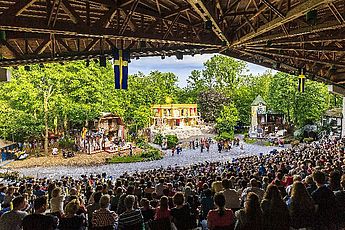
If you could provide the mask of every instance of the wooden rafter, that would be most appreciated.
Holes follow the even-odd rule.
[[[127,27],[129,22],[130,22],[132,15],[133,17],[134,12],[136,9],[139,3],[139,0],[134,0],[134,2],[132,4],[131,8],[126,17],[123,23],[119,33],[120,33],[121,36],[125,31]]]
[[[203,20],[205,21],[210,20],[212,21],[212,29],[217,36],[218,36],[220,40],[226,42],[227,45],[230,45],[230,41],[229,40],[225,34],[225,32],[221,29],[215,13],[212,9],[214,9],[209,2],[206,4],[205,5],[205,0],[197,0],[199,1],[191,0],[187,0],[189,3]]]
[[[277,18],[266,24],[258,28],[256,32],[253,32],[246,35],[242,37],[237,41],[232,44],[232,46],[236,46],[241,44],[249,40],[259,36],[272,30],[278,27],[296,19],[304,15],[309,11],[318,7],[326,3],[330,3],[334,1],[335,0],[306,0],[295,7],[288,12],[287,11],[286,17],[282,18]]]

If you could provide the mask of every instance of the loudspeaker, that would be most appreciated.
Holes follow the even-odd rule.
[[[206,22],[205,20],[204,26],[206,30],[211,30],[212,28],[212,21],[211,20],[207,20]]]
[[[183,60],[183,53],[179,52],[177,52],[176,55],[177,60]]]
[[[0,68],[0,82],[9,82],[11,78],[11,71],[7,69],[3,68]]]
[[[317,10],[312,10],[308,12],[307,11],[306,18],[306,22],[310,25],[316,25],[317,21],[317,14],[318,16]]]

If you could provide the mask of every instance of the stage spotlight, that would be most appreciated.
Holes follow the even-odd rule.
[[[141,58],[138,56],[136,56],[136,60],[139,60]]]
[[[317,21],[317,10],[312,10],[308,12],[307,11],[306,18],[306,22],[310,25],[316,25]]]
[[[106,67],[107,63],[106,64],[107,61],[105,56],[101,56],[99,59],[100,65],[100,67]]]
[[[31,67],[29,66],[24,66],[24,70],[27,71],[31,71]]]
[[[142,48],[146,48],[146,41],[140,41],[140,47]]]
[[[204,22],[204,26],[206,30],[211,30],[212,28],[212,21],[210,20],[208,20]]]
[[[161,57],[162,60],[166,58],[165,57],[163,54]]]
[[[40,68],[44,68],[45,67],[43,63],[40,63],[39,66]]]
[[[90,62],[88,58],[85,62],[86,67],[89,67],[90,66]]]
[[[2,30],[0,32],[0,41],[6,41],[6,32]]]
[[[179,52],[177,52],[176,55],[177,60],[183,60],[183,53]]]

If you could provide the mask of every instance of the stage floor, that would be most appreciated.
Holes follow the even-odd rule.
[[[171,156],[171,150],[168,150],[165,157],[161,160],[146,162],[113,164],[79,167],[81,166],[66,166],[46,167],[42,167],[15,169],[24,175],[38,177],[59,178],[62,176],[66,176],[79,177],[83,174],[99,174],[106,172],[108,176],[112,176],[112,178],[118,177],[125,172],[132,173],[136,171],[142,171],[161,167],[176,166],[182,166],[189,165],[193,163],[203,162],[207,161],[211,162],[220,161],[225,161],[230,160],[235,157],[241,157],[263,153],[265,154],[274,149],[280,149],[277,147],[269,147],[250,144],[244,144],[244,149],[242,150],[238,147],[232,148],[229,152],[223,151],[222,153],[218,153],[217,148],[217,144],[212,144],[209,152],[204,151],[202,154],[199,149],[194,150],[190,149],[184,149],[180,155]]]

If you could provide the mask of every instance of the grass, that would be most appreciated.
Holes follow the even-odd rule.
[[[158,160],[163,158],[161,151],[152,147],[149,145],[143,145],[144,149],[142,153],[136,155],[130,156],[115,156],[111,158],[107,159],[107,163],[110,164],[124,163],[128,163],[141,162]]]
[[[244,141],[245,143],[250,144],[254,144],[258,141],[257,140],[248,138],[245,138]]]

